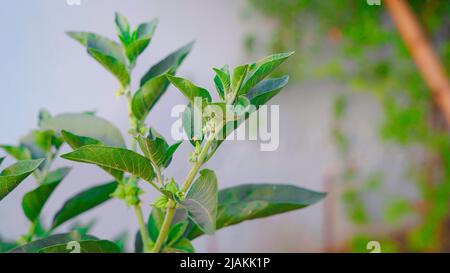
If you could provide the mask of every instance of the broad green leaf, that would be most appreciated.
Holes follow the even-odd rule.
[[[102,118],[95,116],[85,114],[69,113],[64,113],[55,116],[47,120],[42,123],[42,128],[53,130],[59,133],[63,130],[70,132],[77,135],[92,138],[100,141],[106,145],[114,147],[125,147],[125,142],[118,128],[108,121]]]
[[[220,69],[216,68],[212,69],[216,72],[216,76],[214,78],[214,82],[219,95],[222,99],[225,99],[227,94],[228,94],[231,87],[231,79],[229,71],[228,65],[226,65]]]
[[[111,198],[111,195],[115,190],[117,186],[117,182],[113,181],[108,183],[92,187],[79,193],[67,200],[59,211],[55,215],[53,219],[52,225],[52,229],[54,229],[65,222],[107,201]]]
[[[163,164],[164,167],[167,168],[171,162],[173,155],[181,144],[182,144],[182,141],[179,141],[175,143],[167,148],[166,150],[164,159]]]
[[[39,218],[41,211],[48,199],[59,184],[66,176],[69,172],[71,168],[65,167],[64,168],[60,168],[53,171],[48,174],[41,185],[35,189],[25,194],[22,201],[22,206],[24,213],[29,220],[33,222]]]
[[[181,91],[190,102],[193,102],[196,97],[200,98],[205,99],[209,102],[211,101],[211,97],[209,93],[206,89],[199,87],[195,85],[190,81],[189,80],[178,77],[172,76],[168,74],[166,75],[168,79],[175,87]]]
[[[89,32],[67,32],[68,35],[79,42],[87,48],[87,52],[104,67],[114,75],[118,79],[122,86],[127,86],[130,82],[130,77],[129,72],[127,67],[128,61],[125,55],[121,46],[117,43],[107,38],[101,36],[97,34]]]
[[[245,94],[253,87],[261,81],[266,77],[281,64],[290,56],[295,52],[289,52],[287,53],[282,53],[271,55],[259,61],[252,65],[248,75],[243,85],[238,94],[241,95]]]
[[[157,238],[163,222],[164,218],[164,212],[163,210],[159,208],[153,207],[147,224],[147,228],[149,233],[149,235],[152,241],[156,242]]]
[[[115,24],[116,24],[120,39],[125,46],[129,44],[131,38],[130,27],[129,23],[125,16],[122,15],[116,12],[115,15]]]
[[[1,150],[2,149],[8,154],[17,160],[27,160],[31,159],[31,152],[24,146],[19,145],[19,146],[4,145],[0,145]]]
[[[64,130],[63,131],[62,129],[61,134],[65,142],[73,149],[77,149],[83,146],[89,145],[93,145],[98,144],[98,145],[102,145],[104,144],[100,141],[96,139],[88,137],[83,136],[79,136],[71,133]],[[118,170],[106,167],[100,166],[98,166],[113,176],[117,181],[121,181],[123,178],[123,172]]]
[[[110,241],[104,240],[85,240],[83,241],[77,241],[80,248],[78,253],[120,253],[120,249],[118,245]],[[59,244],[46,247],[39,250],[39,253],[72,253],[72,251],[76,251],[75,249],[66,243],[62,243],[64,244]]]
[[[249,66],[248,64],[247,64],[236,67],[233,71],[232,82],[231,89],[233,92],[234,97],[238,94],[242,94],[240,91],[241,86],[248,72]]]
[[[98,165],[104,167],[110,168],[130,173],[151,183],[155,175],[151,163],[149,159],[133,151],[121,148],[108,147],[100,145],[86,145],[74,151],[60,156],[66,159],[81,162]]]
[[[133,115],[138,119],[142,121],[146,118],[148,114],[153,107],[159,100],[161,96],[166,92],[169,83],[164,73],[154,77],[145,82],[145,83],[141,88],[137,90],[133,97],[131,106]]]
[[[169,247],[165,247],[163,251],[163,252],[168,253],[193,253],[196,251],[195,250],[192,244],[189,240],[185,238],[181,238],[177,243]]]
[[[216,224],[217,202],[217,190],[218,186],[217,182],[217,178],[214,172],[208,169],[200,170],[200,175],[194,182],[190,188],[182,205],[188,210],[190,219],[192,219],[205,233],[210,234],[214,233]]]
[[[149,80],[155,77],[163,75],[168,71],[173,71],[175,72],[192,49],[194,42],[191,42],[186,45],[175,51],[150,68],[141,79],[140,84],[141,87]],[[164,92],[165,90],[161,91]]]
[[[50,246],[61,244],[66,244],[72,241],[99,240],[95,237],[90,235],[83,235],[76,232],[69,232],[71,233],[58,234],[52,235],[46,238],[34,241],[25,245],[16,248],[10,251],[12,253],[38,253],[40,250]]]
[[[283,77],[264,80],[249,90],[249,91],[245,96],[250,100],[252,105],[259,106],[266,104],[268,101],[280,92],[282,88],[286,86],[289,80],[289,76],[285,76]]]
[[[158,21],[159,20],[155,19],[150,22],[139,25],[134,35],[132,40],[126,47],[126,54],[128,59],[131,64],[134,64],[138,56],[146,49],[150,42],[157,25]]]
[[[246,184],[221,190],[219,193],[219,201],[216,224],[217,229],[240,223],[243,221],[265,217],[278,214],[303,208],[316,203],[324,198],[326,194],[305,189],[297,186],[280,184]],[[194,225],[189,233],[188,238],[193,239],[203,234],[199,227]]]
[[[167,245],[171,246],[176,244],[183,236],[183,235],[187,228],[189,223],[188,221],[183,221],[171,226],[167,239]]]
[[[157,137],[155,139],[151,139],[147,137],[138,137],[137,140],[141,149],[144,154],[153,164],[156,168],[162,166],[164,162],[167,144],[164,139]]]
[[[29,160],[19,161],[5,169],[0,173],[0,201],[8,194],[13,190],[25,179],[45,161],[44,159],[40,159],[36,160]]]

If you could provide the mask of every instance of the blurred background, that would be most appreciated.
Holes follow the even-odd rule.
[[[315,190],[329,192],[325,201],[305,209],[265,219],[250,221],[221,230],[212,236],[205,236],[193,242],[198,252],[305,252],[318,251],[367,252],[366,246],[369,241],[379,241],[383,251],[450,251],[450,142],[448,126],[387,11],[383,1],[378,5],[370,5],[364,0],[333,1],[293,0],[126,0],[80,0],[80,5],[70,5],[75,1],[57,0],[17,0],[4,2],[0,11],[0,23],[4,28],[0,51],[2,55],[1,74],[0,144],[17,144],[19,138],[37,126],[37,114],[42,107],[53,113],[92,111],[116,124],[126,134],[128,126],[126,102],[113,94],[118,87],[115,79],[86,54],[85,50],[64,33],[69,30],[91,31],[115,38],[114,12],[118,11],[128,17],[132,25],[158,17],[159,25],[150,45],[138,62],[134,74],[137,79],[155,62],[191,40],[197,40],[193,50],[177,73],[210,90],[214,89],[212,68],[228,64],[233,67],[242,63],[255,61],[271,53],[296,50],[296,54],[278,73],[290,73],[291,81],[287,88],[270,103],[280,105],[280,146],[275,152],[261,152],[257,141],[226,141],[206,167],[216,170],[220,188],[245,183],[267,182],[274,183],[289,183]],[[408,1],[442,65],[449,71],[450,59],[450,0],[418,0]],[[127,209],[121,201],[113,200],[77,218],[80,224],[93,223],[91,234],[108,239],[127,235],[127,247],[131,251],[137,226],[132,209]],[[60,159],[55,166],[74,166],[69,176],[57,189],[44,209],[44,225],[48,223],[67,198],[88,187],[109,180],[108,176],[93,166],[78,164]],[[30,178],[4,200],[0,207],[0,236],[4,239],[14,239],[26,233],[29,224],[22,212],[21,196],[34,187]],[[186,103],[181,94],[171,86],[147,118],[147,123],[156,128],[171,142],[170,130],[175,119],[169,115],[173,105]],[[188,157],[192,147],[186,142],[181,147],[166,174],[178,180],[183,179],[190,168]],[[156,196],[150,187],[145,187],[144,203],[148,204]],[[59,227],[59,231],[65,231],[76,223],[72,222]],[[149,214],[150,206],[144,206],[145,213]]]

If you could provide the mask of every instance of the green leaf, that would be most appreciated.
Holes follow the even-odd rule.
[[[31,159],[37,159],[44,158],[47,156],[45,151],[42,150],[36,143],[36,139],[35,134],[32,132],[21,138],[19,142],[21,144],[18,146],[22,146],[29,150],[29,151],[31,155]]]
[[[64,167],[55,170],[49,173],[41,185],[35,189],[25,194],[22,201],[22,206],[24,213],[29,220],[33,222],[39,218],[41,211],[48,199],[59,184],[66,176],[69,172],[71,168]]]
[[[182,144],[182,141],[179,141],[175,143],[167,148],[165,152],[165,156],[163,161],[163,165],[166,169],[168,167],[171,162],[173,155],[181,144]]]
[[[80,253],[120,253],[120,249],[118,245],[110,241],[104,240],[86,240],[84,241],[77,241],[80,247]],[[39,253],[70,253],[75,250],[66,243],[62,243],[64,244],[59,244],[46,247],[39,250]]]
[[[97,145],[102,145],[104,144],[100,141],[96,139],[88,137],[83,136],[79,136],[71,133],[64,130],[63,131],[62,129],[61,134],[65,142],[73,149],[77,149],[84,146],[88,145],[92,145],[99,144]],[[118,170],[106,167],[100,166],[98,166],[113,176],[117,181],[121,181],[123,178],[123,172]]]
[[[79,193],[67,200],[54,216],[52,224],[52,229],[54,229],[65,222],[105,202],[111,199],[111,194],[117,189],[117,182],[113,181],[105,184],[98,185],[83,191]]]
[[[226,65],[220,69],[216,68],[212,68],[216,72],[216,76],[214,78],[214,82],[219,95],[222,99],[226,99],[226,94],[228,94],[231,86],[231,80],[228,65]]]
[[[74,241],[97,240],[97,238],[93,236],[89,235],[84,235],[77,232],[69,232],[71,233],[58,234],[52,235],[43,239],[37,240],[32,242],[16,248],[10,251],[12,253],[38,253],[40,250],[50,246],[61,244],[66,244],[69,242]]]
[[[158,21],[159,20],[155,19],[150,22],[139,25],[134,35],[132,40],[126,47],[126,54],[128,59],[131,64],[134,64],[138,56],[146,49],[150,42],[157,25]]]
[[[63,130],[70,132],[77,135],[92,138],[100,141],[106,145],[114,147],[125,147],[125,142],[118,128],[108,121],[102,118],[92,115],[72,113],[64,113],[55,116],[47,120],[42,123],[42,128],[53,130],[59,133]]]
[[[0,167],[2,163],[6,157],[0,157]]]
[[[125,46],[129,44],[131,37],[130,30],[130,26],[128,21],[125,16],[122,15],[116,12],[115,15],[115,24],[116,24],[120,39]]]
[[[31,152],[24,146],[19,145],[19,146],[4,145],[0,145],[1,150],[2,149],[8,154],[17,160],[27,160],[31,159]]]
[[[189,223],[188,221],[182,221],[184,222],[180,222],[174,225],[170,228],[169,233],[167,239],[167,245],[171,246],[176,244],[183,236],[183,235],[187,228]]]
[[[325,193],[317,192],[291,185],[277,184],[247,184],[224,189],[219,192],[219,201],[216,224],[217,229],[237,224],[243,221],[265,217],[278,214],[303,208],[316,203],[325,197]],[[188,238],[193,239],[203,234],[198,226],[193,226],[189,233]]]
[[[252,105],[257,106],[257,107],[265,104],[272,98],[280,92],[282,88],[286,86],[289,80],[289,76],[283,76],[283,77],[264,80],[249,90],[249,91],[245,96],[250,100]]]
[[[89,32],[67,32],[68,35],[79,42],[87,48],[87,52],[97,61],[117,78],[123,87],[130,83],[130,77],[129,72],[127,67],[128,61],[125,55],[121,46],[117,43],[107,38],[101,36],[97,34]]]
[[[19,161],[5,169],[0,173],[0,201],[8,194],[13,190],[25,179],[45,161],[44,159],[40,159],[36,160],[29,160]]]
[[[86,145],[74,151],[60,156],[66,159],[81,162],[98,165],[104,167],[110,168],[130,173],[145,180],[153,185],[152,179],[153,179],[155,175],[150,160],[143,156],[133,151],[121,148],[108,147],[100,145]]]
[[[165,75],[163,74],[150,79],[135,93],[133,97],[131,106],[133,115],[139,120],[143,121],[147,116],[150,111],[167,89],[169,83]]]
[[[163,75],[168,71],[172,71],[175,72],[189,53],[192,49],[194,42],[192,41],[169,55],[153,66],[148,70],[142,78],[140,82],[141,88],[146,82],[155,77]],[[159,95],[154,97],[160,97]],[[162,93],[166,90],[163,90]]]
[[[194,253],[195,251],[195,250],[191,243],[188,239],[184,238],[181,238],[178,242],[170,247],[168,247],[164,248],[163,252],[168,253]]]
[[[209,93],[206,89],[199,87],[195,85],[190,81],[189,80],[173,76],[172,76],[168,74],[166,76],[171,83],[184,94],[187,99],[191,102],[194,102],[194,98],[197,97],[201,97],[199,98],[205,99],[209,102],[211,101],[211,97]]]
[[[156,242],[157,238],[163,222],[164,218],[164,212],[162,209],[153,207],[147,224],[147,228],[149,233],[149,235],[152,241]]]
[[[200,171],[200,175],[194,182],[188,192],[185,200],[181,203],[189,211],[189,216],[205,233],[210,234],[214,233],[216,224],[217,202],[217,188],[218,190],[217,178],[215,174],[212,170],[205,169]]]
[[[251,66],[250,74],[249,74],[242,87],[238,94],[241,95],[245,94],[253,87],[261,81],[266,77],[281,64],[290,56],[295,52],[289,52],[287,53],[282,53],[271,55],[257,62]]]
[[[140,147],[145,156],[152,162],[155,167],[161,167],[164,161],[167,144],[164,139],[157,137],[153,139],[146,137],[138,137],[137,139]]]
[[[233,92],[233,97],[234,97],[238,94],[243,94],[240,90],[242,84],[248,72],[249,66],[248,64],[244,64],[246,65],[242,65],[235,68],[233,72],[232,83],[231,89]]]

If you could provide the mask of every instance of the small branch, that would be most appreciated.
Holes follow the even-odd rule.
[[[136,215],[138,220],[140,232],[143,244],[143,251],[146,253],[150,252],[149,251],[150,239],[149,235],[144,219],[140,205],[135,205],[134,207]]]
[[[444,116],[448,124],[450,124],[450,83],[444,68],[437,55],[434,51],[423,30],[413,12],[404,0],[385,0],[386,6],[406,46],[410,52],[422,77],[430,89],[435,102]]]

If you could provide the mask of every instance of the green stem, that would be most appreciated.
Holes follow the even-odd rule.
[[[143,251],[146,253],[150,252],[149,251],[150,241],[148,232],[144,219],[140,205],[136,205],[134,206],[136,215],[138,220],[140,232],[143,244]]]
[[[202,166],[209,150],[215,138],[216,134],[212,134],[207,140],[198,157],[197,160],[191,169],[186,179],[181,188],[181,192],[185,193],[189,188],[201,166]],[[152,251],[154,253],[160,252],[162,245],[166,239],[170,228],[170,225],[173,219],[175,212],[176,208],[176,204],[173,200],[169,200],[164,220],[159,234],[156,242]]]
[[[174,200],[169,200],[165,217],[162,224],[160,232],[154,246],[152,250],[152,253],[156,253],[160,252],[161,248],[167,237],[176,209],[176,204],[172,201]]]

